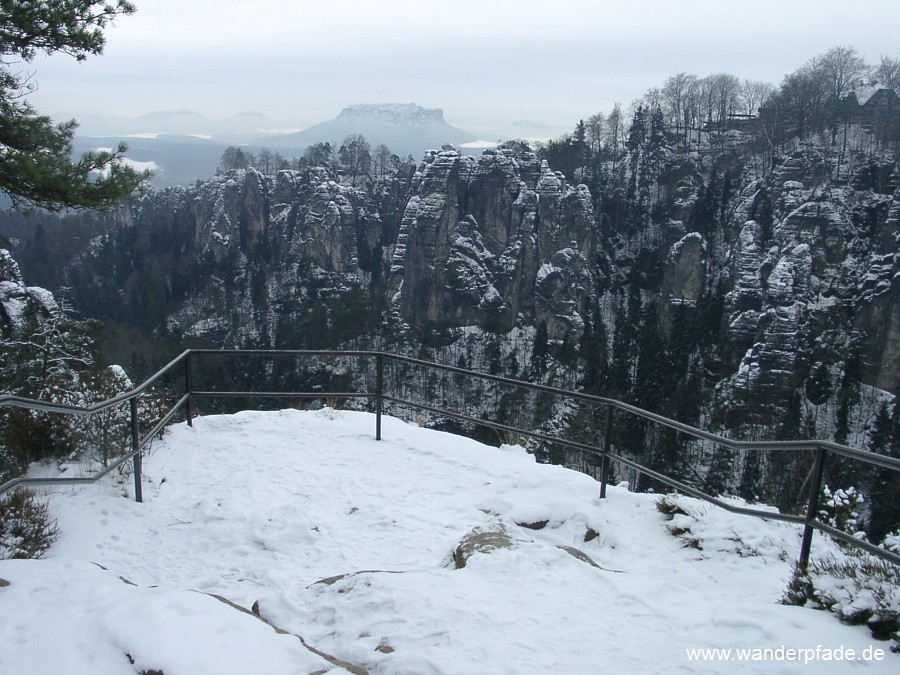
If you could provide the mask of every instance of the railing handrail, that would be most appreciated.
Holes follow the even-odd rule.
[[[220,355],[224,354],[269,356],[285,355],[347,357],[377,357],[478,378],[499,383],[610,406],[692,436],[737,450],[816,450],[822,446],[832,452],[886,468],[900,469],[900,460],[825,440],[763,441],[745,441],[718,435],[615,399],[494,375],[387,352],[368,350],[335,351],[329,350],[264,350],[242,349],[189,349],[184,354],[199,355]],[[238,396],[242,395],[251,396],[260,392],[214,392],[218,394]]]
[[[806,568],[813,530],[819,530],[899,565],[900,556],[834,529],[816,519],[819,492],[826,453],[830,452],[884,468],[900,471],[899,459],[824,440],[774,441],[743,441],[718,435],[614,399],[480,372],[383,351],[363,350],[186,349],[141,384],[110,399],[88,406],[55,403],[12,395],[0,395],[0,407],[10,406],[61,414],[89,415],[128,401],[132,409],[132,449],[94,476],[71,478],[17,478],[0,485],[0,495],[14,488],[30,485],[93,483],[131,458],[134,462],[136,499],[141,501],[140,472],[141,450],[174,416],[181,406],[186,406],[188,423],[191,422],[190,397],[348,397],[376,399],[376,438],[380,440],[382,402],[386,400],[551,442],[577,448],[600,456],[602,460],[601,497],[606,495],[606,465],[610,459],[635,469],[667,485],[735,513],[805,525],[799,565]],[[691,436],[736,450],[761,451],[816,451],[816,458],[806,514],[802,516],[736,506],[653,470],[612,451],[609,441],[613,408]],[[454,412],[440,407],[402,399],[382,392],[382,365],[385,360],[408,364],[485,380],[501,384],[607,406],[607,432],[603,451],[588,445]],[[303,356],[376,359],[377,367],[377,392],[305,392],[205,391],[194,390],[191,384],[191,358],[204,355]],[[185,394],[142,439],[137,432],[137,398],[182,362],[185,367]]]
[[[41,411],[84,416],[99,412],[130,400],[144,393],[171,369],[180,363],[190,355],[191,350],[185,350],[166,365],[142,383],[127,391],[105,400],[88,406],[58,403],[12,395],[0,395],[0,407],[9,406]]]
[[[505,377],[487,374],[405,356],[382,353],[385,358],[465,375],[473,376],[500,383],[611,406],[678,431],[737,450],[816,450],[822,446],[832,452],[887,468],[894,468],[900,470],[900,460],[825,440],[765,441],[743,441],[718,435],[614,399],[538,384],[530,383]]]

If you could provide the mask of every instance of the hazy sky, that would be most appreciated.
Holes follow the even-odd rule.
[[[135,0],[139,11],[107,31],[106,53],[79,64],[66,56],[40,57],[28,66],[40,88],[29,100],[42,112],[61,119],[99,113],[135,116],[151,111],[191,109],[217,119],[252,110],[301,128],[334,116],[346,105],[357,103],[410,102],[443,109],[448,123],[465,128],[489,128],[525,118],[564,128],[619,101],[625,105],[680,70],[703,76],[720,71],[777,85],[785,75],[833,46],[852,45],[873,64],[884,54],[900,58],[900,2],[885,0],[323,0]]]

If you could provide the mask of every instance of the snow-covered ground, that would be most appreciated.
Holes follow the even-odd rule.
[[[128,499],[129,481],[55,490],[47,496],[61,536],[42,561],[0,561],[0,640],[0,673],[86,674],[161,671],[166,675],[341,672],[418,673],[776,672],[899,672],[900,658],[861,627],[845,626],[826,612],[779,604],[799,548],[800,531],[794,526],[733,515],[691,499],[677,498],[686,514],[669,521],[656,507],[657,497],[613,487],[603,502],[591,477],[558,467],[538,464],[519,447],[494,448],[385,417],[382,442],[374,441],[374,419],[370,414],[325,410],[209,416],[171,429],[144,460],[144,504]],[[453,554],[471,532],[484,531],[480,546],[508,545],[472,553],[459,570]],[[828,541],[816,535],[814,556],[830,551]],[[669,526],[690,527],[689,536],[674,537]],[[255,610],[282,633],[234,605]],[[834,660],[852,648],[859,660]]]

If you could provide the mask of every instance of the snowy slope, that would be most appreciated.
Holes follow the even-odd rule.
[[[43,561],[0,561],[0,635],[0,669],[0,673],[133,673],[156,669],[168,674],[342,672],[352,664],[374,673],[798,672],[897,672],[900,659],[861,627],[847,627],[825,612],[779,604],[799,548],[799,530],[792,525],[742,518],[682,497],[678,502],[691,514],[669,522],[655,507],[656,497],[613,487],[603,502],[592,478],[563,468],[538,464],[519,447],[494,448],[386,418],[382,442],[375,441],[372,415],[326,409],[209,417],[173,427],[144,460],[144,504],[125,499],[128,482],[55,490],[48,498],[62,534]],[[813,649],[821,647],[816,661],[736,661],[738,648]],[[452,556],[462,539],[476,529],[494,533],[492,541],[508,540],[509,547],[473,554],[459,570]],[[882,661],[822,661],[822,649],[884,650]],[[692,648],[732,649],[732,661],[690,659]],[[213,594],[249,609],[255,602],[262,617],[293,635],[277,633],[257,618],[209,596]],[[688,547],[666,529],[673,524],[689,525],[701,548]],[[828,542],[817,536],[813,555],[829,552]],[[548,520],[543,530],[524,527]]]

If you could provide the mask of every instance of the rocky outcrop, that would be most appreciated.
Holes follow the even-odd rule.
[[[727,321],[726,354],[736,368],[730,381],[737,392],[782,400],[807,376],[810,363],[819,359],[843,369],[850,337],[864,344],[863,382],[891,391],[900,379],[898,348],[900,317],[898,298],[897,200],[872,192],[861,192],[828,183],[819,154],[795,153],[760,188],[774,196],[773,223],[766,229],[752,219],[742,224],[730,266],[731,289],[726,298]],[[735,211],[739,216],[748,214],[756,194],[746,195]],[[818,188],[807,188],[803,181],[823,180]]]
[[[597,187],[573,184],[523,143],[509,143],[470,158],[448,145],[362,186],[330,169],[283,170],[267,177],[253,170],[229,172],[202,184],[150,193],[116,216],[123,241],[151,242],[142,257],[121,251],[97,255],[96,286],[123,288],[127,302],[152,285],[138,312],[159,309],[165,297],[165,331],[177,338],[187,335],[224,345],[334,348],[375,338],[400,350],[478,369],[576,386],[588,372],[598,387],[614,381],[623,393],[678,363],[700,379],[707,399],[735,409],[753,398],[778,406],[806,387],[814,369],[822,384],[814,405],[833,405],[834,392],[849,369],[856,381],[893,392],[900,380],[900,261],[900,200],[879,181],[877,189],[845,170],[835,181],[834,157],[810,143],[770,170],[743,160],[740,149],[709,164],[687,156],[667,157],[659,185],[628,197],[629,161],[588,168],[577,174]],[[119,266],[111,275],[104,266],[113,258]]]
[[[662,301],[661,314],[661,325],[667,336],[672,334],[674,308],[695,308],[703,295],[707,283],[706,242],[699,233],[693,232],[687,234],[672,246],[667,256],[664,267],[660,295]]]
[[[253,169],[245,171],[237,171],[204,184],[194,190],[177,188],[167,192],[174,198],[174,209],[183,212],[174,216],[182,218],[189,213],[194,221],[195,244],[200,251],[209,251],[219,256],[224,255],[233,242],[242,253],[248,253],[259,236],[264,235],[268,221],[269,197],[268,186],[263,176]]]
[[[0,248],[0,338],[19,337],[38,321],[42,320],[58,310],[58,305],[52,293],[40,287],[26,287],[18,265],[7,250]]]
[[[156,228],[162,222],[173,223],[180,230],[192,233],[192,245],[196,255],[212,254],[219,262],[229,255],[247,258],[257,255],[257,247],[274,245],[288,253],[296,261],[329,273],[350,274],[367,280],[371,273],[373,252],[380,251],[382,224],[380,216],[364,192],[358,189],[338,184],[322,168],[305,172],[282,170],[273,177],[266,177],[253,169],[230,172],[198,186],[169,188],[142,199],[133,211],[138,228]]]
[[[475,554],[484,554],[501,549],[514,547],[515,543],[502,525],[498,525],[494,529],[477,527],[464,536],[453,551],[453,558],[455,569],[463,569]]]
[[[880,267],[874,266],[870,271],[870,275],[865,278],[859,300],[859,309],[855,315],[853,323],[854,328],[867,336],[864,357],[864,361],[868,366],[869,379],[876,387],[895,392],[900,384],[900,255],[895,254],[892,261],[888,260]]]
[[[333,181],[328,181],[316,187],[305,211],[305,217],[293,230],[291,249],[292,255],[306,260],[325,271],[347,274],[356,274],[360,272],[359,245],[369,250],[376,246],[381,237],[381,220],[366,202],[357,190],[339,185]]]
[[[413,194],[406,208],[391,267],[402,317],[413,327],[424,331],[475,325],[495,331],[509,331],[517,321],[546,322],[551,339],[580,336],[584,300],[593,289],[587,260],[592,244],[593,215],[590,194],[584,186],[573,187],[561,176],[538,162],[534,154],[504,148],[484,153],[478,160],[462,156],[451,147],[427,156],[413,182]]]

